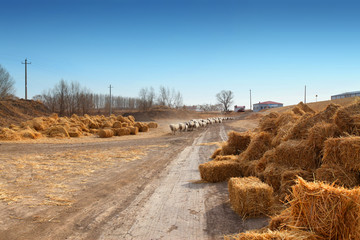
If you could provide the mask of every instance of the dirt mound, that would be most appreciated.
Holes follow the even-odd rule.
[[[45,116],[49,116],[51,112],[50,112],[48,108],[40,102],[31,100],[17,99],[10,99],[8,100],[0,100],[0,126],[7,126],[11,124],[18,124],[24,121],[31,119],[35,117]]]

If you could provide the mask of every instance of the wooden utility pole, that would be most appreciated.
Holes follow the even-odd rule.
[[[31,64],[31,62],[27,62],[27,57],[25,60],[25,63],[22,62],[22,64],[25,64],[25,100],[27,100],[27,65],[30,64]]]
[[[111,83],[109,87],[110,91],[110,97],[109,101],[110,111],[110,116],[112,113],[112,99],[111,90],[113,87],[112,88]]]
[[[304,97],[304,102],[306,105],[306,86],[305,84]]]
[[[251,89],[250,90],[250,110],[252,110],[252,102]]]

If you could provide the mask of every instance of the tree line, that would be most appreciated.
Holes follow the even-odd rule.
[[[57,113],[62,116],[69,116],[75,113],[81,115],[102,110],[109,110],[111,105],[112,109],[127,110],[132,110],[136,109],[143,110],[148,110],[157,105],[166,106],[172,108],[176,108],[184,106],[183,105],[181,92],[162,86],[159,88],[159,92],[157,95],[153,87],[140,88],[139,97],[110,96],[109,94],[100,94],[92,93],[89,89],[80,86],[80,84],[76,82],[71,82],[69,83],[64,80],[60,80],[60,82],[53,88],[43,92],[42,94],[34,96],[33,99],[40,101],[52,111]]]

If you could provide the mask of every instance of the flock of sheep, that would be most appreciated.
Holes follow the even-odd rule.
[[[180,132],[191,131],[197,128],[201,127],[205,127],[210,124],[221,123],[225,120],[231,120],[234,118],[230,117],[212,117],[214,118],[202,119],[193,119],[187,122],[184,122],[175,124],[171,124],[169,125],[172,132],[174,134],[178,131]]]

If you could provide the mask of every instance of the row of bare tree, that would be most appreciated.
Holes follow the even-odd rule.
[[[140,89],[138,98],[115,96],[110,97],[108,94],[95,94],[86,88],[82,87],[76,82],[67,83],[65,80],[61,80],[54,88],[44,92],[40,95],[37,95],[32,99],[41,101],[53,112],[59,113],[60,116],[78,114],[82,115],[95,110],[105,109],[106,110],[110,109],[110,104],[113,109],[134,109],[147,110],[151,108],[155,105],[159,105],[171,107],[173,108],[182,106],[182,97],[181,93],[162,86],[160,88],[157,96],[153,87]]]

